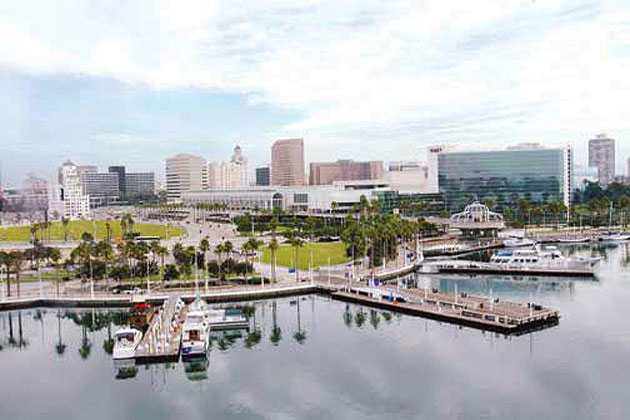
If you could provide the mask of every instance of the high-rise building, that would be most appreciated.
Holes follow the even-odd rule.
[[[81,185],[84,193],[90,196],[90,202],[92,207],[102,204],[112,203],[118,201],[120,196],[119,181],[119,177],[117,173],[101,173],[94,171],[85,171],[80,174]]]
[[[127,190],[126,185],[126,170],[125,166],[110,166],[107,172],[117,174],[119,181],[118,180],[120,194],[121,198],[125,198]]]
[[[208,183],[208,166],[205,160],[201,157],[188,154],[179,154],[167,159],[165,164],[167,197],[170,202],[180,202],[182,192],[206,190]]]
[[[303,139],[288,139],[275,141],[272,147],[272,160],[271,169],[272,185],[277,186],[299,186],[304,185],[305,176],[304,175],[304,144]]]
[[[127,199],[136,195],[143,195],[143,196],[155,194],[156,187],[155,180],[155,176],[154,172],[133,172],[125,174],[126,192]]]
[[[235,190],[245,188],[248,186],[248,166],[247,159],[243,156],[241,147],[237,145],[234,149],[230,162],[222,162],[220,166],[220,190]]]
[[[400,191],[415,192],[429,192],[429,168],[417,161],[400,161],[398,162],[390,162],[389,166],[389,170],[386,177],[392,190]]]
[[[208,163],[208,189],[213,190],[235,190],[245,188],[249,186],[248,177],[248,164],[247,159],[243,156],[241,147],[237,145],[234,149],[233,154],[230,161],[218,163]]]
[[[375,161],[357,162],[350,160],[339,160],[335,162],[314,162],[310,164],[310,168],[309,181],[310,185],[329,185],[337,181],[372,180],[383,178],[383,165],[382,161]]]
[[[472,201],[483,201],[491,199],[496,202],[499,209],[509,206],[514,206],[522,197],[531,203],[543,204],[555,201],[563,202],[567,206],[571,205],[573,186],[573,163],[572,152],[569,147],[549,148],[528,148],[510,148],[509,150],[487,151],[442,152],[438,154],[439,191],[444,194],[448,208],[452,211],[459,211]]]
[[[269,166],[265,166],[256,168],[255,173],[255,186],[267,186],[271,185],[271,171]]]
[[[604,134],[600,134],[594,139],[589,140],[589,166],[598,168],[598,177],[601,187],[605,188],[614,181],[615,173],[615,143],[614,139],[609,138]]]
[[[84,193],[81,183],[80,167],[69,160],[62,164],[58,171],[58,185],[52,189],[51,206],[51,210],[59,213],[59,215],[73,219],[89,217],[90,213],[90,199],[88,195]]]

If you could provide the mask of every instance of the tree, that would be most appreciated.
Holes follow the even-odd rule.
[[[20,274],[23,268],[23,264],[25,259],[23,252],[19,251],[11,251],[11,263],[14,271],[16,275],[17,291],[17,295],[19,299],[20,296]]]
[[[0,265],[4,266],[5,268],[7,287],[7,296],[9,297],[11,296],[10,279],[10,274],[13,266],[12,255],[10,252],[0,251]]]
[[[621,209],[624,215],[622,223],[622,228],[625,229],[627,222],[626,224],[626,219],[627,213],[630,208],[630,197],[626,195],[623,195],[619,200],[619,206]]]
[[[222,259],[222,255],[225,251],[225,247],[223,243],[218,243],[220,244],[217,244],[214,250],[215,255],[217,256],[218,264],[218,276],[220,282],[222,278],[221,271]]]
[[[57,274],[57,278],[55,282],[56,288],[56,292],[57,296],[59,296],[59,292],[60,272],[60,267],[59,262],[61,258],[61,253],[59,249],[54,247],[51,251],[51,253],[50,257],[56,269]]]
[[[66,346],[63,342],[62,340],[61,319],[61,313],[59,309],[57,313],[58,325],[58,342],[55,347],[56,353],[60,356],[62,356],[65,352]]]
[[[277,346],[278,344],[281,340],[282,336],[281,329],[277,324],[277,302],[274,300],[272,303],[272,319],[273,323],[271,337],[270,335],[270,340],[272,344]]]
[[[290,231],[286,234],[287,239],[287,243],[294,248],[295,252],[295,272],[296,282],[299,282],[299,249],[304,246],[304,241],[299,235],[298,231],[294,230]]]
[[[300,307],[300,297],[298,297],[297,300],[297,330],[294,334],[293,336],[297,343],[302,345],[305,341],[307,337],[306,332],[301,329]]]
[[[269,243],[268,247],[270,251],[271,255],[271,270],[272,282],[276,284],[276,255],[279,248],[279,245],[277,240],[274,235]]]
[[[64,232],[64,242],[67,242],[68,235],[69,229],[69,225],[70,219],[66,217],[62,217],[61,220]]]
[[[242,247],[243,252],[244,250],[246,264],[249,264],[249,255],[252,253],[256,252],[262,244],[262,241],[260,241],[255,238],[249,238]],[[246,282],[247,284],[247,273],[245,276]]]

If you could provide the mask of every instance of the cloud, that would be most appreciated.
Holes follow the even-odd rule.
[[[189,88],[247,94],[250,105],[266,104],[296,111],[304,117],[267,135],[302,135],[314,141],[313,155],[329,157],[328,147],[343,138],[350,143],[369,142],[376,147],[384,141],[397,141],[400,149],[433,142],[531,140],[582,141],[604,129],[620,137],[630,136],[630,124],[624,104],[630,91],[630,80],[624,74],[630,63],[629,6],[620,2],[556,1],[477,1],[473,2],[415,1],[301,1],[275,0],[267,2],[213,1],[98,2],[87,4],[68,0],[52,3],[29,1],[0,6],[0,64],[22,72],[78,74],[149,86],[157,90]]]

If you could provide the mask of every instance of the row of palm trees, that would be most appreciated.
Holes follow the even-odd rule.
[[[416,221],[405,219],[397,215],[381,214],[380,204],[377,200],[370,202],[362,196],[359,205],[348,215],[345,228],[341,236],[342,241],[346,244],[347,255],[354,260],[367,256],[372,268],[397,258],[400,245],[409,246],[412,241],[417,241],[419,236],[423,235],[429,229],[433,229],[433,225],[427,224],[422,218]]]

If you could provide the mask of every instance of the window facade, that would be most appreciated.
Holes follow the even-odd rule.
[[[531,203],[542,204],[558,200],[568,205],[567,198],[571,187],[570,176],[570,152],[565,149],[538,149],[536,150],[512,150],[489,152],[469,152],[443,153],[438,156],[438,167],[439,189],[445,196],[447,208],[451,211],[459,211],[472,202],[477,201],[494,200],[499,211],[508,206],[514,206],[522,197]]]

